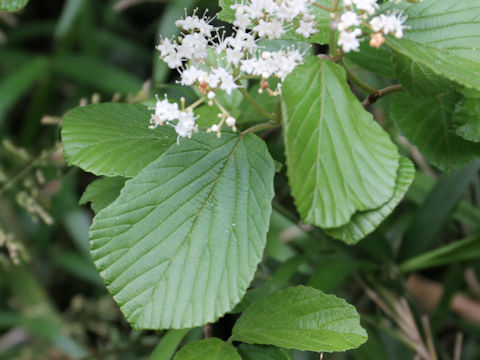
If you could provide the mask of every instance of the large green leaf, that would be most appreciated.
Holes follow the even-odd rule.
[[[11,12],[17,11],[23,8],[28,2],[28,0],[0,0],[0,11],[4,11]]]
[[[386,43],[395,51],[409,58],[420,66],[430,71],[434,74],[439,75],[459,84],[473,89],[480,90],[480,61],[475,61],[470,59],[464,58],[444,50],[442,50],[407,39],[397,39],[388,35]]]
[[[405,59],[397,55],[394,60],[399,81],[415,96],[423,96],[449,90],[454,86],[442,77],[468,87],[479,88],[480,50],[480,3],[469,0],[446,1],[442,0],[426,0],[420,3],[414,4],[406,2],[399,4],[388,3],[384,6],[385,10],[400,9],[408,16],[406,23],[407,29],[404,34],[404,40],[389,39],[387,42],[392,48],[407,57]]]
[[[453,168],[459,168],[476,158],[480,155],[480,145],[466,140],[455,134],[452,121],[455,104],[462,98],[458,93],[450,93],[440,94],[434,97],[418,99],[413,97],[406,93],[398,93],[391,99],[390,112],[392,118],[405,137],[422,152],[428,161],[443,171],[449,171]]]
[[[86,189],[81,198],[79,202],[82,205],[91,202],[91,208],[97,213],[104,208],[114,201],[118,196],[125,183],[126,179],[122,177],[103,177],[105,178],[98,179],[91,183]]]
[[[364,212],[358,212],[353,215],[349,223],[341,227],[325,230],[327,234],[333,237],[344,241],[349,244],[354,244],[365,237],[376,229],[393,211],[398,204],[403,198],[414,178],[415,170],[413,163],[405,157],[401,157],[394,194],[390,200],[380,208]]]
[[[425,0],[414,4],[404,1],[399,4],[392,2],[386,4],[385,9],[401,9],[408,17],[405,25],[409,27],[404,33],[404,38],[435,48],[449,51],[450,53],[480,63],[480,2],[469,0],[457,0],[453,1],[437,0]]]
[[[194,342],[182,347],[173,360],[242,360],[235,347],[217,338],[210,338],[210,339]]]
[[[365,110],[349,88],[344,69],[330,61],[310,58],[302,65],[297,67],[285,80],[282,88],[283,124],[289,179],[297,208],[304,221],[325,228],[344,226],[355,212],[376,209],[388,201],[393,194],[399,161],[398,151],[386,132],[374,121],[372,115]]]
[[[343,300],[332,295],[328,295],[311,287],[299,286],[280,291],[264,297],[253,304],[245,311],[237,321],[232,331],[234,340],[252,344],[262,344],[273,345],[285,348],[291,348],[321,352],[343,351],[358,347],[367,340],[367,335],[364,329],[359,325],[359,316],[354,307]]]
[[[430,68],[414,61],[409,57],[408,57],[398,53],[392,56],[392,61],[396,76],[397,79],[410,94],[415,97],[424,97],[455,90],[461,87],[460,85],[434,73]]]
[[[263,141],[254,135],[241,136],[225,133],[219,139],[213,134],[199,133],[192,138],[182,141],[149,165],[133,179],[127,181],[118,198],[109,206],[98,213],[91,228],[91,252],[96,265],[127,320],[136,328],[156,329],[193,327],[214,321],[240,301],[254,275],[265,245],[273,194],[274,164]]]
[[[99,175],[132,177],[176,143],[177,137],[173,128],[167,126],[158,128],[154,130],[149,129],[149,121],[151,113],[146,106],[112,103],[106,103],[74,108],[63,119],[62,138],[66,161],[71,165],[75,165],[85,170]]]
[[[295,33],[295,30],[289,30],[281,39],[290,40],[307,41],[313,43],[326,44],[329,42],[330,30],[330,12],[324,10],[317,7],[312,7],[311,12],[315,17],[315,21],[317,24],[316,28],[318,32],[314,34],[308,39],[307,39],[300,35]],[[218,19],[231,23],[233,23],[235,19],[235,11],[229,7],[235,4],[243,2],[240,0],[219,0],[219,4],[222,9],[218,15]],[[328,0],[317,0],[316,2],[327,7],[331,6],[331,2]]]
[[[292,360],[286,351],[277,347],[260,345],[242,344],[238,348],[238,352],[239,352],[243,360]]]

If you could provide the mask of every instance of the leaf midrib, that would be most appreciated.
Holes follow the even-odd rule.
[[[236,142],[231,151],[225,159],[223,166],[220,172],[217,177],[210,193],[200,209],[197,213],[187,236],[182,241],[173,255],[168,259],[165,260],[168,261],[168,265],[158,280],[152,290],[151,294],[154,294],[161,282],[168,272],[170,266],[173,259],[177,256],[178,252],[182,249],[184,244],[190,240],[194,229],[206,205],[215,192],[217,186],[219,182],[222,175],[226,168],[228,163],[234,154],[240,142],[244,138],[242,133],[238,138]],[[138,309],[141,309],[143,315],[143,310],[147,304],[147,302]],[[150,295],[149,303],[152,299],[152,295]],[[223,147],[229,142],[222,144]],[[236,138],[232,138],[233,141]]]

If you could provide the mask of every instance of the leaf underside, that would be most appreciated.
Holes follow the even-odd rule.
[[[289,179],[296,206],[304,221],[325,228],[333,228],[345,225],[355,212],[376,209],[388,201],[393,194],[399,161],[398,151],[386,132],[375,122],[371,114],[364,109],[347,84],[345,72],[342,68],[330,61],[321,61],[316,58],[308,58],[304,64],[297,67],[286,79],[282,87],[283,124]]]
[[[341,227],[332,229],[326,229],[325,231],[328,235],[341,240],[351,245],[355,244],[372,232],[390,215],[403,198],[414,178],[415,170],[413,163],[405,157],[401,157],[398,172],[394,194],[390,200],[380,208],[364,212],[358,212],[353,215],[349,223]]]
[[[19,10],[23,8],[28,2],[28,0],[0,0],[0,11],[14,12]]]

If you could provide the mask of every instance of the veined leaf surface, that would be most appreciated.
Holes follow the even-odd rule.
[[[240,301],[253,277],[264,248],[271,210],[273,191],[274,164],[263,141],[251,134],[243,136],[226,133],[219,139],[212,134],[198,133],[191,139],[184,139],[126,183],[117,199],[95,217],[91,230],[91,252],[96,265],[127,320],[136,328],[154,329],[195,327],[213,321],[231,309]]]
[[[344,70],[333,62],[310,57],[304,64],[297,67],[285,80],[282,88],[283,104],[283,128],[285,141],[289,180],[297,208],[304,221],[325,228],[344,226],[355,212],[375,209],[386,203],[393,194],[399,161],[398,151],[386,132],[375,122],[371,114],[365,110],[349,88]]]

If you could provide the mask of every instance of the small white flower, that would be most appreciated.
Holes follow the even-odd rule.
[[[227,94],[231,95],[232,91],[238,88],[238,86],[235,82],[234,77],[223,68],[219,67],[219,68],[214,69],[213,74],[219,78],[221,82],[220,87],[220,89],[225,90]]]
[[[305,37],[306,38],[308,38],[313,34],[317,33],[318,31],[315,27],[315,23],[311,21],[307,21],[301,20],[300,23],[299,27],[297,28],[295,32]]]
[[[346,52],[354,51],[358,50],[360,46],[360,41],[356,38],[362,33],[360,29],[355,29],[351,32],[345,31],[340,32],[339,38],[338,41],[338,45],[341,46],[343,51]]]
[[[372,29],[376,32],[383,31],[384,34],[388,34],[392,33],[398,38],[403,37],[403,29],[406,28],[403,24],[406,20],[406,16],[402,16],[401,12],[397,12],[399,13],[387,14],[388,15],[382,14],[379,16],[373,18],[370,22]]]
[[[215,88],[219,85],[220,81],[219,77],[215,74],[211,73],[210,72],[205,80],[205,81],[210,88]]]
[[[215,92],[211,91],[209,93],[208,91],[207,97],[210,101],[211,100],[215,98],[216,96]]]
[[[281,38],[282,35],[286,33],[283,27],[283,23],[281,21],[274,19],[267,21],[260,19],[258,25],[252,29],[257,32],[260,37],[266,37],[270,40],[277,39]]]
[[[179,117],[178,103],[169,103],[166,93],[164,100],[160,100],[157,95],[157,100],[154,108],[150,108],[156,112],[152,115],[151,120],[153,127],[159,126],[163,126],[166,121],[172,121]]]
[[[183,37],[182,44],[177,48],[177,52],[184,58],[189,60],[202,59],[206,58],[207,54],[208,40],[202,34],[198,33],[194,33],[192,34],[188,34]]]
[[[210,37],[212,32],[215,30],[215,27],[210,24],[208,19],[200,18],[195,14],[191,16],[186,16],[185,19],[176,20],[175,25],[178,27],[188,32],[191,32],[195,30],[199,30],[200,34],[205,36]]]
[[[236,119],[234,117],[230,116],[228,118],[227,116],[226,122],[227,126],[232,127],[234,127],[236,123]]]
[[[343,31],[353,26],[357,26],[360,25],[360,21],[357,14],[355,12],[351,11],[347,11],[341,15],[339,24],[338,25],[338,29],[339,31]]]
[[[235,10],[235,20],[233,23],[234,26],[236,26],[241,29],[245,29],[252,24],[249,14],[245,12],[245,7],[241,6],[237,6]]]
[[[239,48],[236,48],[232,49],[227,49],[226,52],[226,58],[227,62],[236,65],[238,65],[244,55],[243,49]]]
[[[373,18],[372,18],[369,23],[372,28],[373,31],[376,32],[380,32],[383,28],[384,24],[382,18],[382,16],[377,16]]]
[[[164,57],[163,60],[167,65],[169,68],[174,69],[175,69],[181,66],[183,62],[182,63],[182,58],[180,54],[176,53],[172,53]]]
[[[206,72],[202,71],[195,67],[195,66],[191,65],[181,73],[181,82],[180,80],[181,85],[187,86],[191,86],[196,83],[199,79],[203,77],[207,77]]]
[[[161,52],[161,56],[164,57],[170,54],[175,53],[176,53],[176,48],[177,44],[175,43],[173,43],[167,38],[164,39],[163,38],[160,44],[156,46],[156,49],[160,51]]]
[[[353,0],[353,2],[357,8],[357,9],[362,10],[366,12],[370,15],[374,14],[376,9],[380,8],[379,7],[376,1],[377,0]]]
[[[180,111],[179,113],[178,120],[177,124],[174,126],[175,130],[180,137],[186,137],[190,138],[194,132],[198,132],[198,128],[195,122],[196,118],[192,111]]]

